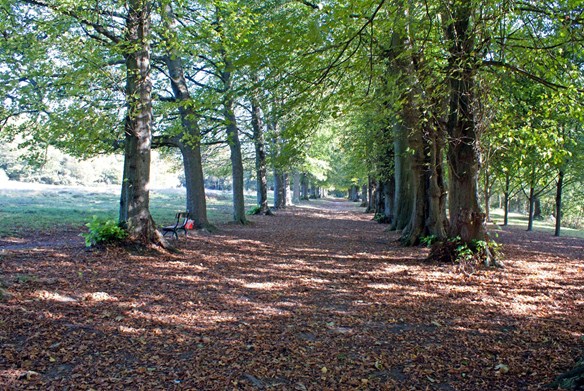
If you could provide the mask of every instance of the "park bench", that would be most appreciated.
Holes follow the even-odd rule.
[[[178,212],[176,215],[176,222],[174,225],[166,226],[162,228],[163,236],[171,232],[175,238],[178,239],[178,231],[184,231],[186,237],[187,235],[187,225],[189,222],[189,212],[187,211],[185,212]]]

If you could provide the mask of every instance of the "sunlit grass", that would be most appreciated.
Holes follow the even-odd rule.
[[[528,216],[517,213],[509,213],[508,224],[511,227],[526,230],[528,225]],[[550,220],[534,220],[533,227],[534,231],[544,232],[553,235],[555,231],[555,223]],[[566,236],[584,238],[584,230],[579,230],[565,227],[561,227],[561,236]],[[504,218],[504,211],[501,209],[492,209],[490,212],[491,219],[500,226],[503,224]]]
[[[40,231],[74,229],[80,229],[95,216],[108,219],[117,219],[119,204],[119,190],[115,188],[110,191],[96,191],[90,188],[82,189],[61,188],[56,186],[52,188],[45,188],[41,190],[19,189],[5,189],[0,191],[0,237],[7,236],[20,236]],[[170,190],[155,190],[151,191],[150,209],[156,223],[161,226],[173,223],[176,212],[185,210],[186,194],[183,188]],[[215,224],[229,222],[232,218],[231,192],[209,192],[207,199],[208,219]],[[256,204],[255,194],[248,194],[245,200],[247,209]]]

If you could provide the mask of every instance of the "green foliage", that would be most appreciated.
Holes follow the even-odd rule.
[[[428,235],[430,236],[425,236],[421,238],[420,239],[420,243],[426,246],[427,247],[431,247],[434,243],[438,241],[438,237],[435,235]]]
[[[500,245],[494,241],[474,240],[468,243],[464,242],[459,236],[452,238],[448,238],[442,241],[434,241],[428,259],[445,263],[452,263],[460,265],[464,269],[473,268],[489,257],[497,257],[500,253]]]
[[[115,221],[111,219],[104,219],[93,216],[93,220],[86,224],[89,231],[88,233],[82,233],[81,236],[84,237],[86,246],[89,247],[99,244],[109,244],[123,241],[128,235],[126,231]]]
[[[248,215],[256,215],[260,213],[261,209],[262,208],[258,205],[250,209],[245,213]]]

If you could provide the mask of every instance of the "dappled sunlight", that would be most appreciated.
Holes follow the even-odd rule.
[[[371,216],[345,209],[321,208],[326,202],[311,209],[291,208],[271,216],[252,216],[252,226],[222,225],[220,234],[191,236],[177,242],[181,254],[132,253],[113,248],[103,252],[86,252],[81,249],[6,250],[2,267],[9,297],[0,303],[0,313],[12,335],[0,334],[12,371],[25,364],[41,379],[56,382],[75,375],[111,373],[122,378],[128,374],[168,387],[178,378],[186,389],[206,389],[200,384],[213,384],[213,389],[228,389],[246,373],[260,378],[261,368],[272,368],[284,378],[292,373],[305,373],[316,380],[332,374],[340,379],[345,371],[352,371],[381,389],[385,380],[422,389],[427,375],[459,390],[462,369],[469,379],[480,379],[484,370],[491,374],[501,359],[512,368],[509,375],[524,362],[537,366],[538,356],[548,359],[551,349],[565,359],[554,366],[566,365],[578,347],[582,318],[576,315],[584,305],[582,262],[576,258],[540,259],[537,254],[510,247],[505,271],[478,269],[469,275],[461,274],[455,266],[424,262],[428,248],[401,248],[395,241],[397,234],[384,232],[385,227],[370,220]],[[547,375],[534,375],[536,385],[548,381]],[[496,389],[502,388],[504,378],[495,378]],[[25,372],[1,376],[26,376]],[[266,371],[262,379],[275,377]],[[453,363],[445,370],[444,362]]]
[[[45,290],[41,290],[34,293],[33,296],[37,298],[37,299],[44,300],[54,301],[58,302],[65,303],[77,302],[78,300],[75,298],[55,292],[50,292]]]

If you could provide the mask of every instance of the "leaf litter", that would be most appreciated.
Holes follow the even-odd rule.
[[[2,253],[0,275],[6,294],[0,301],[0,384],[9,389],[182,389],[219,390],[236,389],[319,390],[323,389],[540,390],[560,373],[569,369],[584,351],[584,240],[505,229],[499,232],[507,266],[504,270],[480,269],[470,276],[459,273],[455,266],[426,262],[427,249],[399,247],[396,234],[387,232],[350,203],[324,202],[310,208],[292,207],[273,216],[254,216],[251,226],[224,225],[218,234],[193,234],[176,242],[181,254],[131,254],[121,249],[85,252],[81,241],[58,239],[58,244],[5,249]]]

